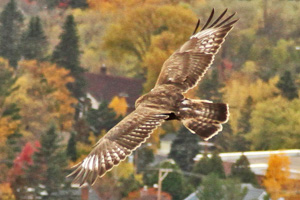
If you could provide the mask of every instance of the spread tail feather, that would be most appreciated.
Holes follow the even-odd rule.
[[[208,140],[222,130],[222,124],[228,121],[229,115],[229,109],[227,104],[221,103],[213,103],[208,101],[198,100],[186,99],[182,101],[179,113],[179,117],[183,123],[185,127],[189,129],[193,133],[197,134],[205,140]]]

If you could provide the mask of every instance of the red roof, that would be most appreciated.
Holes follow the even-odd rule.
[[[89,92],[98,102],[105,101],[110,102],[114,96],[121,96],[126,97],[126,100],[129,106],[129,108],[133,108],[136,100],[141,95],[143,82],[142,80],[135,79],[123,77],[114,76],[106,74],[100,74],[86,73],[85,75],[87,82],[87,92]]]
[[[157,194],[158,192],[156,188],[142,188],[136,191],[133,191],[129,193],[127,198],[124,198],[124,200],[157,200]],[[161,200],[172,200],[172,196],[168,193],[163,191],[161,191]]]

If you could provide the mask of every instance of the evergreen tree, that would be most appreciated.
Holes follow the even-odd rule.
[[[148,148],[140,148],[142,149],[137,149],[134,153],[135,156],[137,153],[137,157],[138,159],[134,161],[137,161],[137,173],[140,173],[140,171],[146,169],[148,165],[154,161],[154,154],[152,149]]]
[[[90,139],[89,141],[90,131],[91,127],[90,126],[86,119],[87,118],[79,118],[74,125],[74,130],[76,133],[76,141],[78,141],[83,142],[83,143],[92,145]]]
[[[70,0],[70,1],[69,5],[74,8],[84,8],[88,7],[88,5],[86,1],[87,0]]]
[[[203,157],[196,163],[194,165],[192,172],[196,174],[208,175],[211,172],[210,159],[207,155],[208,154],[203,154]],[[192,176],[191,178],[190,176],[190,182],[194,187],[198,187],[201,182],[201,179]]]
[[[196,163],[195,164],[194,169],[193,167],[193,172],[195,173],[204,174],[202,175],[207,175],[211,172],[211,168],[210,163],[211,165],[210,159],[207,154],[203,154],[203,157]]]
[[[76,133],[72,132],[68,142],[67,148],[67,152],[66,153],[70,160],[75,161],[77,160],[78,156],[77,154],[75,134]]]
[[[4,60],[5,59],[0,58],[0,119],[5,118],[9,119],[9,121],[5,123],[5,126],[13,126],[9,124],[15,122],[21,118],[20,113],[20,109],[17,104],[7,101],[7,98],[19,87],[15,87],[15,82],[16,84],[17,79],[14,75],[13,69],[9,66],[8,61]],[[6,134],[1,132],[0,137],[7,137],[6,144],[8,152],[4,152],[7,154],[7,158],[12,161],[8,164],[8,168],[12,166],[12,162],[16,155],[16,153],[21,151],[20,145],[17,141],[23,136],[17,131],[16,132],[10,135],[6,135]],[[0,128],[3,132],[3,129]]]
[[[249,96],[246,100],[246,101],[243,107],[240,112],[242,114],[241,115],[238,121],[238,132],[236,136],[234,137],[233,142],[234,150],[239,151],[246,151],[250,150],[250,141],[245,138],[245,135],[251,131],[251,122],[250,124],[251,115],[253,108],[253,100],[251,96]]]
[[[222,132],[221,132],[216,136],[211,139],[210,142],[213,142],[218,151],[223,152],[228,152],[234,150],[232,142],[232,138],[236,137],[233,134],[233,132],[230,123],[226,123],[222,125],[223,127]]]
[[[250,124],[251,115],[253,108],[253,100],[251,96],[249,96],[246,100],[246,101],[243,107],[240,112],[241,114],[241,116],[238,121],[238,131],[244,133],[249,133],[251,130],[251,122]]]
[[[225,178],[225,173],[223,165],[223,162],[221,158],[217,152],[215,151],[212,155],[211,159],[210,160],[211,172],[209,173],[214,173],[220,177],[221,178]]]
[[[184,171],[191,171],[194,163],[194,157],[196,156],[200,149],[200,147],[198,143],[199,141],[199,136],[192,134],[183,127],[182,127],[177,135],[175,139],[172,143],[170,152],[168,156],[168,157],[173,159],[180,168]]]
[[[56,46],[52,56],[52,61],[56,63],[58,66],[63,67],[69,70],[71,74],[75,79],[74,83],[67,85],[72,92],[74,97],[78,99],[85,96],[84,90],[86,83],[83,75],[84,69],[80,65],[80,56],[79,43],[79,39],[76,28],[76,24],[72,15],[68,15],[63,26],[63,31],[60,37],[60,43]]]
[[[174,163],[168,162],[164,162],[155,167],[157,168],[172,169],[175,171],[169,173],[163,181],[162,184],[162,190],[171,194],[173,198],[171,199],[175,200],[179,200],[183,199],[192,192],[190,184],[188,183],[184,177],[180,172],[180,170],[179,166]],[[145,184],[152,186],[157,183],[158,183],[158,171],[152,171],[154,172],[144,173],[143,179]]]
[[[232,165],[231,170],[231,176],[239,179],[244,183],[248,183],[257,184],[256,177],[255,179],[255,174],[251,171],[250,166],[250,164],[246,156],[245,155],[241,155],[241,157]]]
[[[53,9],[58,6],[61,1],[62,0],[38,0],[36,1],[38,5],[42,8]]]
[[[42,28],[41,22],[39,17],[32,17],[30,21],[27,29],[23,34],[21,40],[21,55],[25,57],[24,58],[29,60],[31,59],[35,59],[40,61],[44,59],[46,54],[47,48],[47,41],[46,37]]]
[[[284,97],[290,100],[292,100],[299,97],[298,94],[297,88],[292,78],[291,72],[289,71],[285,71],[283,75],[281,76],[279,81],[276,86],[280,89],[281,92]]]
[[[14,67],[17,67],[17,63],[20,58],[19,45],[20,36],[21,28],[23,20],[23,16],[21,12],[17,10],[17,6],[15,2],[15,0],[10,0],[10,1],[5,7],[3,11],[1,12],[0,17],[0,56],[9,60],[9,64]]]
[[[192,173],[199,174],[208,175],[212,173],[213,173],[219,177],[220,178],[225,178],[225,173],[222,160],[216,151],[215,150],[210,159],[205,153],[203,156],[199,161],[200,162],[195,163]],[[190,180],[192,184],[196,187],[200,184],[201,180],[198,178],[191,178]]]
[[[244,198],[247,193],[247,188],[242,189],[240,182],[239,182],[235,179],[220,179],[217,174],[212,173],[205,177],[197,192],[197,197],[202,200],[215,200],[219,199],[226,200],[239,200],[244,199]]]
[[[86,119],[89,124],[90,127],[96,136],[98,136],[101,132],[103,130],[107,131],[109,130],[119,122],[122,118],[120,115],[120,117],[116,117],[116,114],[113,109],[109,108],[108,107],[108,103],[104,101],[100,104],[98,109],[97,110],[92,108],[89,109],[86,115]]]
[[[211,174],[206,177],[205,177],[201,186],[198,190],[197,195],[199,199],[204,200],[212,200],[223,199],[224,197],[224,193],[222,187],[222,183],[217,174]]]
[[[138,181],[137,180],[135,176],[133,175],[135,174],[130,174],[132,175],[128,175],[130,176],[126,178],[120,178],[119,182],[120,184],[121,194],[123,198],[127,197],[130,192],[140,189],[142,186],[140,182]]]
[[[242,200],[244,199],[246,195],[248,190],[246,187],[242,188],[241,185],[240,181],[237,179],[228,178],[223,180],[222,181],[223,188],[224,194],[224,200]]]
[[[220,90],[223,86],[223,85],[220,81],[217,68],[216,70],[215,68],[211,73],[210,76],[208,73],[203,79],[200,84],[199,87],[198,91],[199,95],[202,99],[205,99],[213,101],[220,102],[222,101],[222,94],[220,91]]]
[[[65,177],[66,175],[64,171],[67,166],[67,161],[65,153],[62,149],[60,145],[60,140],[54,126],[51,126],[49,130],[42,135],[40,140],[41,146],[33,155],[33,164],[28,166],[28,170],[26,172],[26,176],[30,183],[30,187],[34,188],[36,198],[41,198],[41,192],[48,194],[43,198],[50,199],[59,199],[61,190],[66,186]]]

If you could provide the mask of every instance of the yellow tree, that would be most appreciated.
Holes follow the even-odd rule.
[[[230,105],[230,121],[232,128],[235,133],[237,132],[237,123],[240,116],[240,111],[244,105],[248,97],[251,96],[253,100],[254,104],[274,97],[279,91],[276,85],[279,79],[276,75],[267,82],[262,81],[264,80],[258,79],[253,79],[253,77],[247,73],[239,72],[234,72],[231,76],[231,78],[225,82],[225,87],[222,89],[224,101]]]
[[[268,168],[266,173],[265,178],[263,181],[263,185],[264,185],[267,191],[271,196],[272,200],[276,200],[280,197],[286,196],[288,190],[292,183],[290,179],[289,180],[290,172],[290,167],[289,169],[290,162],[289,157],[283,154],[276,155],[275,153],[275,155],[271,155],[268,162]]]
[[[125,116],[127,113],[128,105],[125,97],[114,96],[110,103],[108,107],[113,109],[116,112],[117,116],[115,117],[119,117],[120,115]]]
[[[273,149],[294,148],[298,148],[300,143],[299,133],[300,129],[299,119],[300,115],[299,111],[300,109],[300,99],[294,99],[293,101],[289,101],[281,96],[268,99],[267,100],[256,103],[255,108],[251,114],[250,122],[252,126],[252,130],[250,132],[247,136],[252,142],[252,149],[260,150],[265,149]]]
[[[73,115],[75,111],[73,105],[77,102],[71,95],[66,86],[69,83],[73,81],[73,77],[69,76],[69,71],[63,68],[59,68],[52,64],[48,63],[39,63],[35,61],[24,61],[19,63],[20,69],[19,77],[15,84],[19,87],[17,91],[10,96],[9,100],[14,103],[15,103],[20,107],[21,123],[22,125],[19,131],[28,139],[38,138],[41,132],[45,131],[48,127],[46,126],[51,122],[56,123],[60,130],[70,130],[72,125]]]
[[[0,183],[0,199],[3,200],[15,200],[15,197],[9,183]]]
[[[8,111],[12,104],[11,103],[8,99],[14,90],[13,83],[14,85],[15,74],[14,76],[13,68],[9,66],[8,61],[3,59],[4,58],[0,58],[0,111],[0,144],[5,144],[6,139],[8,135],[14,133],[18,126],[19,122],[18,120],[14,120],[12,116],[8,114]]]
[[[179,5],[164,5],[160,6],[151,4],[144,4],[134,9],[128,10],[118,21],[112,24],[107,30],[103,38],[103,46],[106,50],[109,58],[115,61],[120,67],[120,63],[128,66],[128,62],[137,74],[143,74],[145,70],[149,73],[153,73],[152,76],[147,74],[147,78],[151,76],[151,80],[156,78],[164,60],[190,36],[195,25],[196,17],[194,13],[189,9]],[[142,66],[146,67],[143,69],[140,67]]]
[[[129,0],[125,1],[119,0],[87,0],[88,3],[90,8],[96,10],[104,12],[114,12],[122,10],[135,8],[141,6],[145,4],[157,4],[161,5],[163,4],[178,3],[179,1],[176,2],[176,0]]]
[[[7,147],[6,143],[7,139],[11,134],[15,133],[18,128],[20,123],[18,109],[16,105],[9,100],[10,96],[14,93],[16,88],[13,86],[15,81],[15,74],[13,68],[9,66],[8,61],[0,57],[0,160],[8,160],[8,155],[11,149]],[[5,164],[0,164],[0,183],[5,182],[7,178],[7,174],[8,168]],[[8,185],[0,185],[0,187],[6,187]],[[4,191],[0,188],[0,191]],[[5,199],[4,195],[2,198]]]

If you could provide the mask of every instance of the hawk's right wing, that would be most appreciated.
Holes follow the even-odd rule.
[[[74,179],[73,183],[78,183],[81,185],[86,182],[88,182],[92,184],[96,181],[97,177],[102,177],[106,172],[110,170],[116,165],[117,165],[128,156],[148,138],[155,128],[156,129],[169,116],[162,113],[158,110],[139,106],[138,108],[126,117],[119,123],[114,127],[103,137],[99,140],[90,153],[84,160],[75,166],[76,169],[68,176],[77,175]]]
[[[214,58],[214,56],[218,51],[226,36],[233,27],[237,20],[232,21],[228,22],[235,14],[235,13],[230,16],[222,21],[220,21],[227,11],[227,9],[210,25],[214,12],[213,10],[208,20],[201,30],[201,31],[191,36],[190,40],[185,43],[175,52],[168,58],[163,65],[161,72],[155,86],[156,87],[163,84],[172,84],[182,89],[183,93],[197,84],[197,83],[205,73],[211,64]]]

